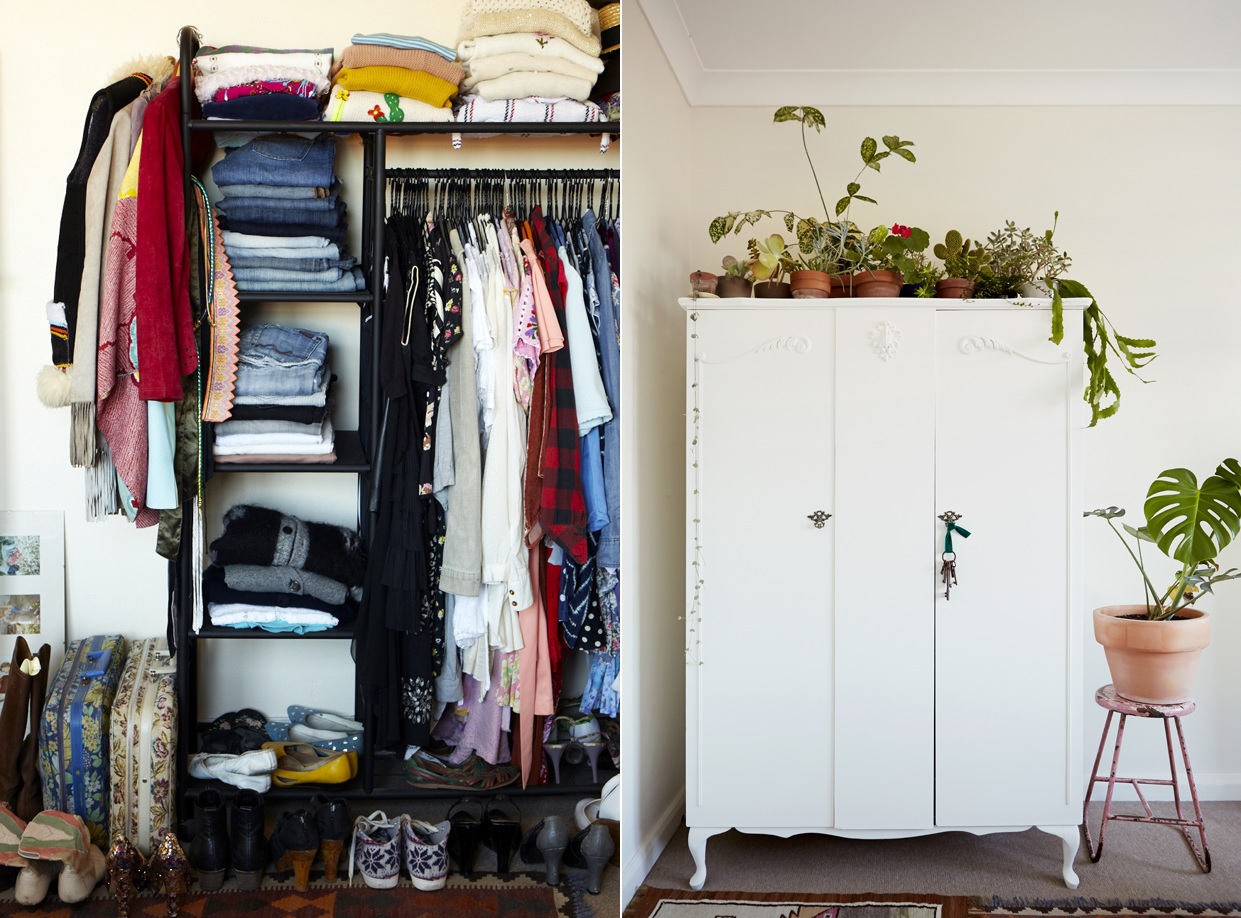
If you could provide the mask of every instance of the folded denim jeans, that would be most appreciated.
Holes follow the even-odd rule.
[[[230,264],[235,273],[241,269],[279,269],[296,272],[314,272],[337,268],[336,278],[340,277],[342,272],[351,269],[357,263],[354,257],[343,258],[313,258],[270,256],[234,256],[230,254]]]
[[[322,390],[327,378],[325,370],[328,336],[320,332],[271,324],[259,324],[244,327],[239,337],[237,378],[234,392],[238,396],[307,396]]]
[[[285,292],[324,293],[345,293],[366,291],[365,279],[360,269],[354,268],[334,282],[278,281],[257,281],[243,280],[237,281],[238,290],[245,292]]]
[[[328,380],[325,376],[321,389],[308,395],[277,394],[273,393],[259,392],[252,394],[235,394],[234,401],[234,406],[243,405],[268,406],[315,406],[320,407],[325,406],[327,402],[326,395],[328,387]],[[239,368],[239,378],[241,373]]]
[[[237,197],[284,198],[294,199],[325,198],[331,193],[339,191],[339,182],[329,187],[303,186],[285,186],[266,184],[234,184],[217,186],[220,194],[226,198]]]
[[[292,223],[271,224],[230,218],[222,215],[220,221],[222,230],[252,236],[288,237],[292,238],[307,237],[321,237],[331,243],[344,244],[346,233],[345,226],[339,225],[326,227]]]
[[[216,205],[225,212],[229,212],[250,209],[266,209],[276,213],[298,213],[304,211],[325,211],[337,209],[340,198],[338,191],[323,197],[286,197],[238,196],[226,195]]]
[[[233,271],[234,279],[239,282],[255,281],[260,282],[321,282],[328,283],[337,281],[345,274],[340,268],[327,268],[315,271],[266,267],[235,267]]]
[[[224,202],[220,205],[220,212],[230,220],[272,225],[296,224],[304,227],[319,228],[329,228],[341,225],[344,219],[346,208],[345,203],[338,199],[330,208],[317,209],[308,207],[292,206],[294,202],[281,200],[257,204],[235,204]]]
[[[225,242],[225,248],[231,263],[237,259],[256,258],[319,259],[333,261],[342,258],[341,248],[333,242],[321,247],[266,245],[253,245],[243,242],[236,242],[232,244]],[[281,237],[268,237],[278,239]]]
[[[329,257],[322,250],[334,246],[339,251],[335,244],[323,236],[309,235],[303,236],[252,234],[223,230],[222,239],[226,249],[230,253],[239,248],[301,248],[320,250],[309,253],[315,256]]]
[[[336,153],[335,138],[329,134],[322,134],[313,139],[289,134],[260,136],[238,148],[231,150],[212,167],[212,177],[216,185],[241,184],[263,184],[293,186],[327,187],[333,184]]]

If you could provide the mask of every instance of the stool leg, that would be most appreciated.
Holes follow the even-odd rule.
[[[1182,821],[1184,818],[1179,790],[1179,783],[1172,742],[1170,718],[1163,718],[1173,793],[1176,811],[1177,819]]]
[[[1174,718],[1191,797],[1197,827],[1201,838],[1202,850],[1200,854],[1187,827],[1182,827],[1187,843],[1204,873],[1211,873],[1211,858],[1205,830],[1205,823],[1201,810],[1185,741],[1180,716]],[[1169,732],[1169,752],[1171,761],[1171,741]],[[1174,771],[1173,775],[1174,787],[1176,780]]]
[[[1097,863],[1101,857],[1110,813],[1125,722],[1127,715],[1121,713],[1114,749],[1110,772],[1106,781],[1108,786],[1100,828],[1098,845],[1096,846],[1092,837],[1088,815],[1088,808],[1094,785],[1105,780],[1099,776],[1099,767],[1109,734],[1114,712],[1109,710],[1105,723],[1083,806],[1083,823],[1085,830],[1088,851],[1092,862]]]

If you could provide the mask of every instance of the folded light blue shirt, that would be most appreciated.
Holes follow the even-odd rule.
[[[419,49],[435,53],[450,61],[454,61],[457,57],[455,50],[447,48],[420,36],[404,36],[380,32],[382,33],[355,34],[350,41],[355,44],[362,44],[381,45],[401,49]]]

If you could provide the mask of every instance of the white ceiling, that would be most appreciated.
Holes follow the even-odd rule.
[[[834,0],[639,0],[691,106],[782,105],[808,100],[826,105],[1241,105],[1241,0],[949,0],[885,0],[869,3]]]

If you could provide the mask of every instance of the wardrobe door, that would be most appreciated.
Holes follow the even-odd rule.
[[[823,827],[832,825],[832,559],[835,518],[817,528],[809,515],[833,512],[833,312],[829,309],[783,309],[765,305],[758,309],[727,306],[691,311],[689,324],[687,431],[687,823],[691,826]]]
[[[934,310],[905,305],[863,306],[841,306],[837,322],[836,406],[836,614],[836,827],[854,829],[911,829],[933,827],[933,568],[925,547],[934,532]]]
[[[1079,557],[1080,496],[1078,490],[1081,381],[1081,313],[1066,311],[1064,346],[1049,344],[1049,312],[1011,309],[942,311],[938,314],[936,397],[936,511],[956,511],[971,537],[953,536],[958,580],[947,597],[940,583],[936,603],[936,819],[938,826],[1078,824],[1082,773],[1080,741],[1080,616],[1075,559]],[[926,551],[937,558],[943,547],[943,523]]]

